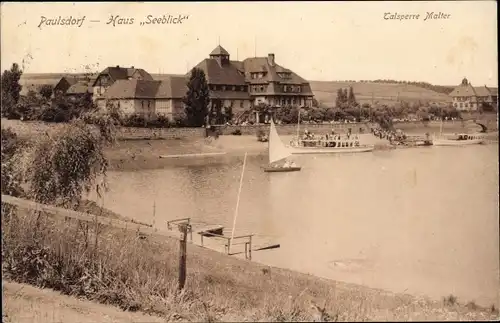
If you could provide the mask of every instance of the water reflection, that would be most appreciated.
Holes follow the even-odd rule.
[[[265,156],[248,156],[235,234],[256,233],[262,238],[282,244],[280,249],[254,253],[255,260],[335,279],[394,290],[439,297],[452,293],[465,301],[472,300],[489,305],[498,298],[498,149],[495,145],[470,147],[438,147],[385,151],[375,153],[337,156],[304,156],[297,159],[303,171],[290,173],[264,173],[261,167],[265,165]],[[116,212],[145,221],[152,222],[153,204],[156,204],[156,224],[162,226],[170,219],[190,217],[196,221],[223,225],[230,231],[232,227],[243,158],[235,158],[221,164],[201,165],[135,172],[115,172],[110,174],[111,190],[106,196],[105,205]]]

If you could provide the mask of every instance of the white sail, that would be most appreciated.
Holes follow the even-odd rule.
[[[271,117],[271,121],[270,132],[268,141],[269,153],[269,162],[270,164],[286,158],[291,156],[291,153],[287,147],[283,143],[276,130],[274,122]]]

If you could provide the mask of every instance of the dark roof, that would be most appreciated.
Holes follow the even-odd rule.
[[[308,83],[307,81],[289,69],[283,67],[277,64],[271,65],[269,63],[267,57],[257,57],[253,58],[248,58],[243,61],[244,68],[246,76],[248,81],[252,83],[260,82],[261,83],[274,82],[290,84],[301,84]],[[251,79],[250,74],[256,72],[265,72],[266,74],[263,78],[259,79]],[[278,73],[286,73],[290,76],[288,78],[284,78],[280,77]]]
[[[230,55],[229,54],[222,46],[218,45],[210,54],[210,56],[228,55],[226,56]]]
[[[117,66],[115,67],[108,67],[102,71],[99,75],[108,74],[113,81],[124,80],[131,78],[135,75],[139,75],[141,79],[146,80],[153,80],[153,77],[143,69],[137,69],[133,67],[127,68]],[[92,85],[95,86],[95,80]]]
[[[259,84],[267,85],[267,94],[283,94],[271,84],[289,84],[302,85],[302,92],[293,94],[291,92],[290,95],[313,95],[308,81],[304,79],[289,69],[275,63],[270,65],[267,57],[256,57],[252,58],[248,58],[243,61],[231,61],[220,64],[217,59],[213,58],[205,59],[194,67],[201,69],[205,72],[208,84],[227,85],[234,85]],[[209,56],[224,55],[230,55],[227,51],[219,45]],[[265,73],[263,77],[256,79],[251,77],[252,73],[258,73],[260,72]],[[285,73],[287,77],[282,77],[281,73]]]
[[[70,86],[66,92],[66,94],[79,94],[92,93],[92,87],[86,82],[79,82]]]
[[[187,79],[183,76],[170,76],[170,77],[163,79],[160,83],[158,90],[156,94],[156,98],[179,98],[177,99],[183,98],[187,91]]]
[[[135,80],[118,80],[110,86],[108,90],[104,94],[105,97],[109,99],[153,99],[159,86],[160,81],[151,81],[139,80],[133,79]]]
[[[201,69],[205,72],[208,84],[234,85],[246,85],[245,78],[243,72],[239,71],[235,65],[230,62],[228,64],[220,65],[216,59],[205,59],[195,67]]]
[[[449,95],[453,97],[471,97],[475,96],[486,97],[491,95],[495,96],[496,95],[498,90],[495,88],[489,88],[486,86],[478,87],[474,87],[469,83],[466,84],[462,83],[462,84],[455,88]]]
[[[127,80],[119,80],[109,87],[109,88],[104,94],[105,99],[161,99],[182,98],[185,94],[187,90],[186,81],[184,77],[171,77],[160,81],[158,80],[153,81],[149,80],[139,80],[135,79]]]

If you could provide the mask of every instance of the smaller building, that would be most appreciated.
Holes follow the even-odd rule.
[[[449,94],[452,99],[452,103],[455,108],[460,111],[476,111],[490,108],[494,111],[497,111],[498,88],[491,88],[486,86],[478,87],[473,87],[469,81],[465,77],[461,84],[457,87]]]
[[[91,78],[80,75],[68,75],[61,77],[61,78],[55,85],[53,89],[53,92],[54,96],[63,95],[65,95],[70,88],[74,85],[78,83],[84,83],[88,84],[92,82]]]
[[[104,94],[108,88],[112,86],[116,81],[123,80],[140,80],[153,81],[153,77],[143,69],[138,69],[133,66],[129,68],[120,67],[118,64],[116,67],[108,67],[101,72],[93,83],[92,85],[93,89],[93,96],[95,101]]]
[[[100,108],[105,108],[107,104],[111,104],[119,108],[124,115],[130,115],[135,114],[140,115],[146,120],[152,120],[161,114],[171,120],[184,111],[184,107],[182,100],[187,90],[186,82],[184,77],[170,77],[160,81],[135,79],[123,80],[117,80],[108,88],[104,94],[96,99],[97,103]]]

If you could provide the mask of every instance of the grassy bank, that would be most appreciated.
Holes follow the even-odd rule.
[[[192,321],[301,321],[317,319],[322,315],[324,321],[403,320],[465,320],[492,319],[498,316],[497,310],[483,309],[471,304],[466,305],[450,296],[445,303],[416,298],[408,295],[396,295],[382,291],[323,279],[282,269],[273,268],[234,258],[193,245],[188,245],[188,278],[185,290],[179,293],[177,289],[178,251],[178,242],[174,240],[154,238],[141,239],[133,233],[121,230],[55,219],[26,210],[17,210],[9,214],[2,206],[2,264],[4,278],[21,283],[50,288],[72,295],[134,311],[139,311],[173,320]]]

